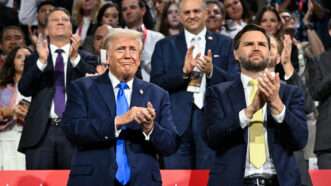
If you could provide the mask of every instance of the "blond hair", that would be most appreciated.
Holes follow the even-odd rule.
[[[107,49],[108,50],[110,48],[112,41],[116,39],[117,38],[122,38],[122,37],[126,38],[130,38],[138,41],[140,46],[140,51],[142,51],[143,47],[143,43],[142,39],[143,37],[142,33],[135,30],[124,28],[112,28],[111,30],[104,40],[103,44],[103,48]]]

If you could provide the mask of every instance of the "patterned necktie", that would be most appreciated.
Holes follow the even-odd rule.
[[[62,54],[60,54],[64,52],[64,50],[60,49],[58,49],[55,51],[57,54],[54,72],[55,84],[54,106],[54,110],[58,117],[61,118],[65,108],[65,95],[64,76],[64,60]]]
[[[254,114],[248,129],[249,129],[249,156],[250,162],[253,166],[260,169],[265,162],[266,160],[266,154],[265,139],[263,123],[263,116],[262,109],[260,109]],[[254,98],[257,91],[257,87],[258,83],[257,80],[251,80],[250,79],[249,84],[251,87],[250,97],[249,99],[250,103],[252,102]]]
[[[116,144],[116,161],[118,168],[115,176],[118,182],[124,185],[128,183],[130,179],[131,172],[126,152],[125,147],[125,140],[121,139],[117,139]],[[124,114],[128,111],[129,107],[127,100],[124,93],[124,89],[128,89],[128,85],[124,82],[120,82],[117,87],[119,88],[116,101],[116,115],[119,116]]]

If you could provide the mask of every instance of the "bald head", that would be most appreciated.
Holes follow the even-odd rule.
[[[207,8],[206,3],[202,0],[182,0],[180,4],[180,20],[184,27],[187,31],[193,34],[197,34],[201,32],[205,26],[207,19]]]

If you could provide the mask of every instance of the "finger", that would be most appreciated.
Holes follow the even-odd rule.
[[[262,78],[258,78],[259,86],[257,87],[261,88],[262,92],[268,97],[272,94],[272,90],[270,90],[270,88],[265,81],[266,80]]]
[[[207,53],[207,57],[210,59],[212,59],[212,53],[210,48]]]
[[[154,108],[151,102],[149,101],[148,100],[147,107],[148,108],[154,109]]]

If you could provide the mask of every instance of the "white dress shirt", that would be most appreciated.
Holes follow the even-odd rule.
[[[264,125],[265,133],[265,138],[266,148],[267,154],[266,152],[267,159],[263,166],[260,168],[256,168],[250,163],[249,158],[249,145],[247,145],[245,173],[244,176],[247,177],[251,175],[258,174],[266,174],[275,175],[276,173],[275,167],[273,162],[270,156],[268,145],[268,142],[267,131]],[[246,106],[248,106],[250,94],[252,88],[253,87],[249,86],[249,82],[252,78],[249,77],[243,74],[241,74],[241,79],[244,89],[246,104]],[[246,116],[245,112],[245,108],[239,112],[239,116],[240,124],[243,129],[249,125],[250,121],[250,119]],[[280,124],[284,121],[286,107],[285,109],[285,105],[281,113],[277,115],[272,115],[272,116],[276,121],[276,122]],[[267,118],[266,110],[267,108],[267,104],[265,104],[262,109],[262,111],[264,118],[264,124],[266,124]],[[249,134],[248,134],[248,140],[249,138]]]
[[[128,88],[123,90],[128,104],[128,106],[130,106],[132,97],[133,85],[133,83],[134,79],[132,79],[127,82]],[[120,80],[109,71],[109,77],[113,87],[112,87],[114,92],[115,100],[116,101],[118,100],[116,99],[118,94],[119,88],[117,87],[120,82]],[[115,132],[115,137],[119,137],[120,134],[122,130],[116,128],[118,127],[114,126]],[[144,137],[145,135],[145,140],[147,140],[147,142],[150,138],[151,132],[152,134],[153,128],[148,135],[143,132]],[[115,121],[114,124],[115,126]]]
[[[205,26],[202,31],[195,35],[196,34],[191,33],[186,30],[184,30],[184,32],[186,43],[187,49],[188,49],[192,46],[194,46],[193,52],[193,56],[194,58],[199,54],[200,54],[202,58],[205,54],[206,44],[206,36],[207,30]],[[200,87],[200,91],[199,92],[195,92],[193,93],[194,103],[199,109],[202,109],[204,104],[204,97],[206,90],[206,74],[203,74]],[[194,70],[198,71],[200,70],[196,69],[197,68],[196,66]]]
[[[51,44],[50,45],[50,52],[52,59],[53,63],[53,67],[55,68],[56,58],[58,54],[58,53],[54,52],[58,49],[62,49],[64,51],[62,54],[64,65],[64,83],[66,87],[67,67],[67,63],[69,60],[69,54],[71,45],[69,44],[64,45],[62,48],[59,48]],[[52,100],[50,114],[50,118],[58,118],[58,117],[54,110],[54,100]],[[37,67],[38,67],[40,71],[44,71],[48,63],[45,64],[41,63],[39,59],[38,59],[37,63]],[[78,64],[80,60],[80,56],[78,53],[78,56],[72,61],[70,60],[72,64],[73,67],[76,67]],[[67,96],[65,92],[65,100],[67,100]]]

